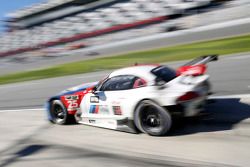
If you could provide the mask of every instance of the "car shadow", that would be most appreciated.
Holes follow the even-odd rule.
[[[4,167],[9,166],[14,163],[18,161],[20,161],[21,158],[33,155],[38,153],[44,150],[45,149],[49,148],[48,147],[47,145],[29,145],[25,147],[13,154],[11,154],[10,158],[8,158],[4,160],[0,161],[0,167]]]
[[[211,100],[214,102],[207,104],[205,109],[201,114],[200,116],[189,118],[182,118],[174,119],[173,124],[173,126],[168,135],[169,136],[173,136],[186,135],[198,133],[203,132],[210,132],[230,130],[234,128],[234,126],[238,124],[242,121],[248,118],[250,118],[250,105],[249,105],[245,103],[241,102],[239,98],[227,98],[222,99],[215,99]]]

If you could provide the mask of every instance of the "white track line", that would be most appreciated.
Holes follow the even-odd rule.
[[[45,109],[43,108],[37,108],[35,109],[22,109],[8,110],[0,110],[0,113],[11,112],[15,112],[28,111],[42,111]]]
[[[229,98],[241,98],[239,99],[246,98],[250,98],[250,94],[234,94],[236,95],[231,95],[217,96],[210,96],[209,99],[214,99]]]

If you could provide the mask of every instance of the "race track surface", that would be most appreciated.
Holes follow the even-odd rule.
[[[208,72],[211,76],[211,81],[213,85],[214,94],[213,101],[207,105],[206,110],[202,115],[196,118],[192,118],[175,121],[174,126],[168,136],[160,137],[153,137],[143,134],[132,134],[99,128],[81,125],[60,126],[51,124],[46,121],[46,115],[42,107],[46,99],[50,96],[55,94],[63,89],[86,82],[96,81],[109,73],[109,71],[41,80],[5,85],[0,86],[0,130],[1,134],[0,141],[0,167],[19,166],[75,166],[94,167],[105,166],[109,167],[118,166],[145,166],[143,167],[159,166],[249,166],[250,162],[250,74],[250,55],[246,54],[222,57],[218,62],[210,63]],[[174,68],[185,62],[168,63],[168,65]]]
[[[70,87],[89,82],[97,81],[101,79],[111,72],[109,71],[102,71],[104,72],[99,72],[77,75],[47,79],[4,85],[0,85],[0,97],[4,97],[0,99],[0,109],[9,109],[32,108],[43,107],[44,103],[48,97],[55,95],[61,91]],[[246,94],[250,93],[250,74],[249,76],[250,68],[250,54],[246,53],[233,56],[227,56],[219,58],[220,60],[216,62],[209,63],[208,68],[208,72],[210,75],[213,86],[213,90],[216,95]],[[180,66],[186,62],[184,61],[180,62],[166,64],[174,69]]]

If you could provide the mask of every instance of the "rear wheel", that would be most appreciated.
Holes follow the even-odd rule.
[[[149,100],[145,100],[141,102],[140,103],[136,109],[134,115],[134,121],[137,128],[141,131],[150,135],[155,136],[161,136],[166,134],[169,130],[172,124],[172,120],[170,115],[167,110],[160,106],[154,102]]]
[[[51,117],[52,118],[51,122],[57,124],[62,125],[70,123],[75,122],[75,119],[73,115],[69,115],[66,108],[64,106],[60,100],[55,100],[51,102],[51,107],[50,111]]]

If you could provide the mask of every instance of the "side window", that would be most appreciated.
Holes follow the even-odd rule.
[[[100,91],[112,91],[123,90],[132,89],[134,85],[134,83],[136,79],[136,77],[134,76],[128,75],[125,75],[121,76],[117,76],[109,79],[104,83],[103,84],[100,89]]]
[[[134,80],[133,88],[138,88],[147,86],[147,83],[144,79],[136,77],[135,82]]]

